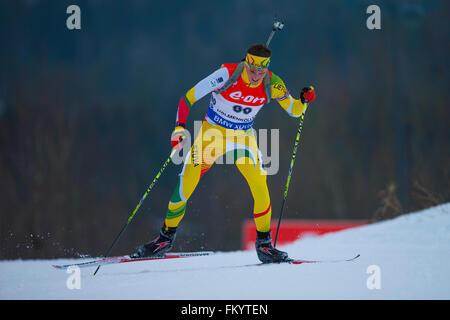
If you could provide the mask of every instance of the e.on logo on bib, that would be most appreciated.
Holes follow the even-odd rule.
[[[243,96],[242,92],[241,91],[237,91],[229,94],[229,97],[232,99],[242,101],[247,103],[256,104],[263,104],[266,99],[265,97],[256,97],[251,95]]]

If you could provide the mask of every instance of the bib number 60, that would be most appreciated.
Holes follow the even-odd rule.
[[[243,108],[243,107],[239,105],[235,105],[234,107],[233,105],[233,110],[238,113],[241,112],[243,112],[245,114],[249,114],[252,110],[253,109],[249,107]]]

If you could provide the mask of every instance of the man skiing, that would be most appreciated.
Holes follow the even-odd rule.
[[[171,140],[172,147],[181,150],[185,132],[185,125],[190,109],[194,103],[211,92],[210,103],[198,135],[186,157],[174,192],[169,202],[165,220],[158,236],[152,241],[139,247],[133,258],[160,256],[172,249],[177,228],[185,213],[187,202],[202,177],[220,156],[230,157],[246,180],[250,188],[254,201],[253,215],[257,232],[255,246],[258,258],[264,263],[281,262],[288,260],[288,254],[273,247],[270,228],[271,214],[271,203],[266,180],[267,174],[262,167],[261,153],[258,147],[252,126],[257,113],[272,99],[277,100],[281,107],[292,117],[300,117],[306,108],[306,104],[315,100],[315,93],[312,87],[302,89],[300,99],[294,99],[286,88],[282,80],[268,69],[272,51],[263,44],[256,44],[248,48],[245,59],[240,63],[224,64],[217,70],[199,82],[182,97],[178,106],[175,128]]]

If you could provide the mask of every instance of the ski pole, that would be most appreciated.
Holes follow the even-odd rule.
[[[152,182],[149,186],[136,207],[132,213],[127,220],[127,221],[122,228],[113,241],[112,244],[108,250],[105,255],[105,258],[108,257],[113,248],[120,238],[136,214],[145,199],[154,186],[169,163],[172,159],[177,150],[174,148],[171,152],[170,156],[169,157],[165,162],[160,170]],[[93,274],[94,277],[98,271],[100,267],[99,265]]]
[[[280,214],[275,238],[274,243],[274,247],[276,247],[276,244],[280,227],[281,222],[284,208],[286,201],[288,191],[292,174],[298,146],[299,144],[300,139],[303,126],[304,117],[308,105],[306,103],[305,105],[305,109],[301,116],[299,124],[296,138],[291,159],[287,180],[283,197]]]

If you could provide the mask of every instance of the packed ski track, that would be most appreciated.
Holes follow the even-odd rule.
[[[67,264],[85,262],[93,259],[17,260],[0,262],[0,299],[138,299],[161,300],[246,300],[355,299],[450,299],[450,203],[438,206],[369,225],[313,238],[307,238],[279,248],[289,253],[290,257],[314,260],[334,260],[349,259],[360,253],[359,259],[349,262],[290,265],[284,264],[259,266],[255,251],[218,252],[211,256],[136,262],[103,266],[96,276],[91,275],[95,268],[80,269],[79,288],[73,288],[72,278],[75,274],[53,268],[53,264]]]

